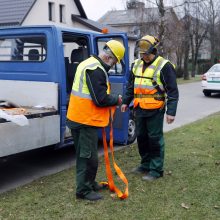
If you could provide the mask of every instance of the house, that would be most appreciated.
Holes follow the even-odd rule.
[[[122,32],[117,29],[99,23],[88,19],[80,1],[81,0],[19,0],[0,0],[0,27],[7,26],[13,26],[36,25],[54,25],[70,27],[85,29],[101,32],[103,28],[108,28],[110,33],[115,33]]]
[[[128,33],[128,35],[134,37],[139,38],[147,34],[158,36],[158,29],[161,23],[161,19],[159,11],[157,7],[146,8],[144,3],[137,0],[127,0],[127,10],[115,10],[109,11],[98,20],[99,22],[113,27],[121,30]],[[169,59],[175,63],[176,60],[175,55],[175,48],[173,43],[176,38],[173,34],[179,25],[179,20],[175,12],[170,6],[165,9],[165,14],[163,19],[166,31],[164,36],[163,45],[165,48],[165,56]]]
[[[104,28],[108,30],[109,33],[122,33],[123,31],[105,24],[104,24],[88,19],[80,0],[9,0],[0,0],[0,27],[7,26],[13,26],[36,25],[54,25],[77,28],[96,31],[101,33]],[[134,45],[136,38],[132,36],[129,36],[129,45]]]
[[[72,20],[71,15],[73,14],[78,15],[86,19],[87,17],[85,12],[79,0],[24,0],[20,1],[16,0],[0,0],[0,26],[7,26],[28,25],[43,24],[41,25],[50,24],[56,24],[60,26],[77,26]]]

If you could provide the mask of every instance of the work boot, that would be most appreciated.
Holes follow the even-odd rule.
[[[140,166],[136,167],[131,170],[132,173],[137,174],[147,174],[148,172],[148,170],[143,168]]]
[[[100,194],[96,192],[92,191],[90,192],[89,193],[85,195],[77,193],[76,194],[76,198],[79,199],[83,199],[91,201],[96,201],[104,198],[103,197],[101,194]]]
[[[148,174],[144,176],[143,175],[142,180],[147,181],[153,181],[159,178],[160,177],[156,177],[149,174]]]
[[[107,182],[106,185],[104,181],[103,184],[99,183],[98,183],[95,181],[93,185],[93,189],[95,192],[100,191],[104,189],[107,189],[108,187]]]

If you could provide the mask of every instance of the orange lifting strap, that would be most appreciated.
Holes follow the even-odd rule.
[[[113,117],[116,107],[112,108],[111,109],[110,113],[111,111],[110,130],[110,147],[112,158],[114,168],[117,174],[120,178],[125,184],[126,186],[124,194],[123,192],[122,194],[121,190],[116,187],[114,182],[109,158],[108,153],[108,145],[106,139],[106,135],[105,128],[102,129],[103,142],[104,148],[104,153],[106,169],[106,173],[108,181],[108,184],[107,184],[109,188],[112,192],[115,192],[120,199],[126,199],[128,196],[128,181],[124,174],[116,163],[114,157],[113,135],[113,128],[112,124],[113,120]]]

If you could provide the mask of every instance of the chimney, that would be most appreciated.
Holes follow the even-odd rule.
[[[145,8],[145,3],[137,0],[128,0],[126,3],[128,11],[130,9],[138,9]]]

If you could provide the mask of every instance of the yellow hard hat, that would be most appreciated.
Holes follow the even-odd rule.
[[[125,49],[125,48],[122,43],[116,40],[111,40],[107,42],[106,45],[110,50],[112,53],[116,58],[118,62],[119,64],[120,62],[120,60],[124,57]]]
[[[151,54],[154,48],[155,48],[159,45],[159,41],[158,38],[154,37],[155,36],[145,35],[147,36],[143,36],[140,40],[137,41],[136,45],[136,49],[139,53],[150,54]]]

